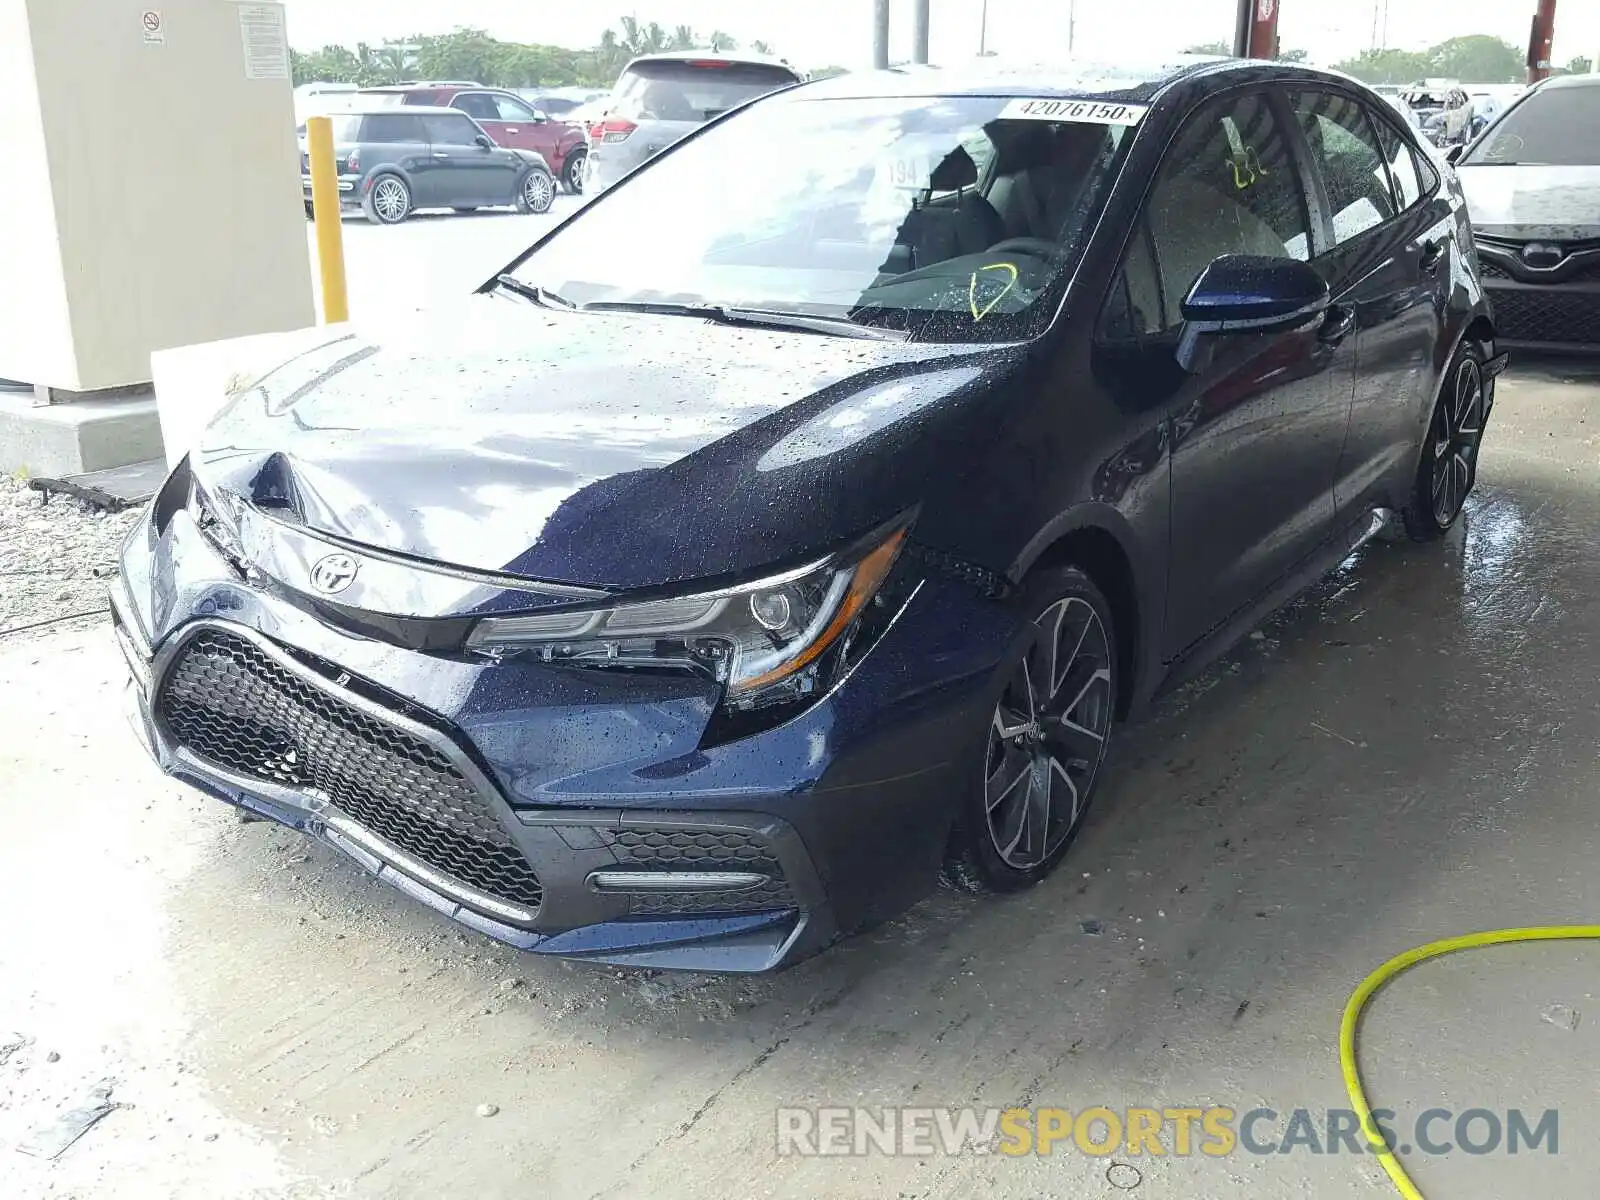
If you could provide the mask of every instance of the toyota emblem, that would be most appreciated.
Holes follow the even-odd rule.
[[[342,592],[352,584],[359,571],[359,563],[350,555],[336,552],[321,559],[310,570],[310,583],[320,592],[331,595]]]

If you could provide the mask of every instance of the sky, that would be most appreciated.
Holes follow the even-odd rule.
[[[870,64],[872,0],[541,0],[286,0],[291,41],[297,48],[312,49],[331,42],[379,42],[463,26],[481,28],[502,39],[587,47],[624,13],[671,27],[686,23],[702,31],[721,29],[745,42],[761,38],[799,67]],[[1199,42],[1231,40],[1235,0],[987,0],[989,49],[1014,57],[1048,58],[1065,53],[1068,45],[1068,13],[1074,11],[1073,48],[1081,56],[1106,59],[1171,52]],[[1520,48],[1526,45],[1535,0],[1388,0],[1387,46],[1417,50],[1453,36],[1479,32],[1497,34]],[[1328,64],[1372,45],[1375,8],[1382,0],[1282,0],[1280,35],[1284,48],[1307,48],[1315,61]],[[968,57],[978,52],[984,0],[932,0],[931,58],[936,62]],[[1555,62],[1600,51],[1600,7],[1591,0],[1568,0],[1558,11]],[[891,0],[893,57],[910,57],[912,0]]]

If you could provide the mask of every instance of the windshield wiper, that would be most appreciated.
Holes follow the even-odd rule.
[[[495,282],[498,286],[533,302],[549,307],[575,311],[578,307],[574,302],[544,287],[528,284],[510,274],[501,274],[496,276]]]
[[[862,325],[845,318],[704,303],[684,303],[645,301],[595,301],[578,307],[578,311],[629,311],[665,315],[693,316],[729,325],[752,327],[796,330],[863,339],[902,342],[910,337],[908,332]]]

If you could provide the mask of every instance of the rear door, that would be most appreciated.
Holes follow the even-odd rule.
[[[1395,479],[1408,477],[1435,380],[1434,348],[1439,344],[1451,279],[1449,253],[1453,224],[1449,203],[1439,198],[1437,174],[1384,114],[1352,94],[1320,89],[1294,92],[1291,102],[1317,172],[1316,183],[1331,227],[1332,245],[1316,260],[1336,303],[1354,313],[1353,358],[1350,363],[1351,421],[1340,463],[1336,493],[1344,515],[1355,517],[1376,504],[1389,502]]]
[[[1103,338],[1110,356],[1132,367],[1118,372],[1119,403],[1134,409],[1163,405],[1172,454],[1169,577],[1163,658],[1175,660],[1257,600],[1326,542],[1334,528],[1333,484],[1348,415],[1349,386],[1335,387],[1331,370],[1335,353],[1317,320],[1283,331],[1218,336],[1213,359],[1196,375],[1185,375],[1173,360],[1183,322],[1180,305],[1201,273],[1218,256],[1237,253],[1309,261],[1314,248],[1307,184],[1286,104],[1273,92],[1246,89],[1208,101],[1183,125],[1152,187],[1107,309]]]
[[[369,179],[375,171],[387,167],[398,168],[408,181],[412,191],[414,205],[419,207],[438,202],[427,199],[428,193],[439,185],[426,132],[419,116],[398,109],[391,113],[373,113],[362,118],[361,139],[363,143],[361,161],[363,172]]]
[[[510,203],[515,194],[515,186],[522,167],[520,158],[512,151],[478,142],[485,132],[469,117],[461,112],[427,113],[423,118],[429,137],[434,165],[440,177],[440,195],[433,203],[438,206],[461,207]]]

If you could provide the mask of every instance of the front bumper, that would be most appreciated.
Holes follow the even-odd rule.
[[[1497,332],[1497,343],[1513,349],[1539,349],[1591,353],[1600,351],[1600,281],[1539,284],[1526,283],[1485,273],[1484,286],[1492,304]]]
[[[898,913],[931,889],[985,712],[988,672],[1015,632],[1008,615],[955,581],[926,579],[890,630],[835,692],[778,728],[719,745],[702,744],[710,709],[690,690],[642,692],[628,681],[528,664],[454,661],[349,633],[315,615],[278,585],[241,581],[182,512],[163,535],[136,529],[124,554],[124,587],[113,598],[113,624],[131,669],[132,722],[161,769],[219,799],[321,838],[383,881],[473,929],[524,950],[634,965],[729,971],[762,971],[803,958],[852,929]]]

